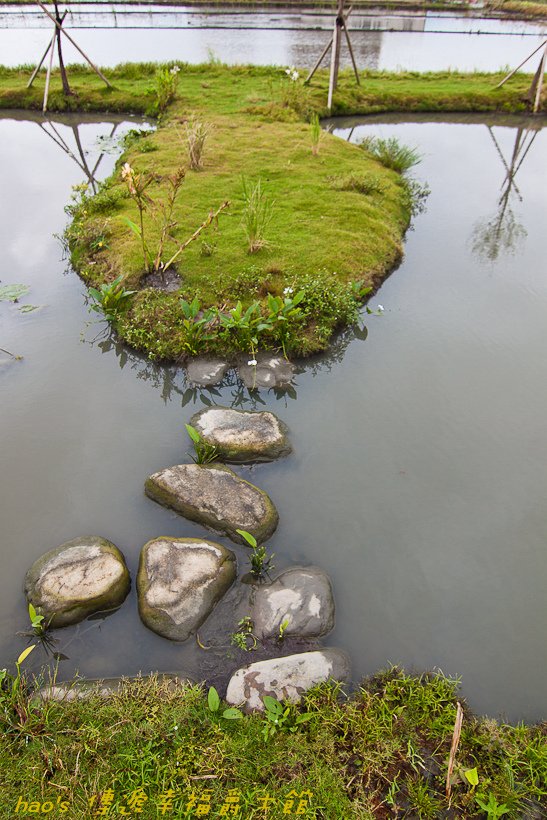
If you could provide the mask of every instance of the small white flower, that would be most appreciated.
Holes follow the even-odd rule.
[[[379,304],[378,307],[378,311],[383,312],[384,310],[384,309],[383,305]]]
[[[175,725],[174,727],[174,731],[178,731],[178,727],[179,729],[178,725]]]
[[[299,73],[295,70],[293,70],[291,74],[291,78],[293,82],[296,82],[299,78]]]
[[[178,65],[174,65],[170,70],[171,75],[175,75],[179,73],[180,72],[180,68]]]
[[[289,287],[287,287],[283,290],[283,294],[285,295],[289,295],[293,293],[293,288]]]
[[[250,366],[257,366],[257,360],[255,359],[250,359],[247,364]]]

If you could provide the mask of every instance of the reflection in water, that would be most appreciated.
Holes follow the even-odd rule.
[[[97,175],[100,166],[105,154],[108,143],[112,141],[119,126],[118,122],[114,123],[110,132],[105,141],[100,144],[101,149],[98,157],[92,168],[89,166],[86,153],[83,148],[79,130],[79,124],[73,122],[69,124],[74,138],[75,147],[75,151],[72,150],[52,120],[45,120],[36,122],[43,132],[51,139],[73,160],[83,173],[92,189],[93,193],[97,193]]]
[[[514,254],[527,235],[526,230],[513,211],[512,202],[515,198],[521,203],[523,198],[515,179],[541,127],[531,124],[525,128],[521,126],[517,128],[513,150],[509,163],[506,159],[496,137],[492,126],[486,126],[505,170],[497,211],[493,216],[476,222],[471,239],[471,246],[473,251],[482,262],[495,262],[501,254]]]
[[[101,352],[115,356],[121,370],[127,367],[135,373],[137,379],[145,381],[157,392],[165,405],[179,399],[181,407],[202,404],[206,406],[218,405],[256,410],[267,405],[266,394],[269,401],[273,399],[286,407],[289,400],[297,400],[297,386],[293,384],[263,389],[249,389],[242,382],[235,367],[229,370],[217,386],[198,387],[188,382],[183,365],[158,363],[131,349],[121,340],[117,338],[108,325],[93,338],[82,340],[88,345],[98,348]],[[295,363],[295,375],[309,374],[314,377],[331,371],[334,367],[342,362],[349,347],[353,342],[367,340],[368,328],[364,325],[358,324],[337,333],[327,351],[322,354]]]

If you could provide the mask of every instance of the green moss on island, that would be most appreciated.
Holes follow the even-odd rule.
[[[133,134],[113,175],[95,196],[82,195],[68,208],[74,218],[66,233],[74,266],[88,285],[98,289],[115,281],[133,293],[123,307],[108,314],[122,340],[156,360],[177,360],[200,353],[254,353],[257,347],[281,350],[287,355],[309,355],[326,348],[335,329],[355,322],[360,300],[378,287],[402,256],[402,240],[412,214],[412,188],[404,177],[379,163],[369,152],[323,132],[317,152],[312,151],[311,119],[326,112],[327,72],[320,72],[309,87],[293,81],[279,68],[178,65],[176,97],[169,105],[163,105],[158,129],[152,134]],[[501,89],[494,88],[502,75],[445,72],[433,74],[364,72],[359,87],[348,72],[342,72],[332,114],[362,114],[386,111],[523,111],[530,78],[520,74]],[[96,75],[78,66],[70,69],[72,96],[63,96],[58,75],[53,77],[50,109],[158,114],[158,76],[161,71],[156,64],[128,65],[105,71],[113,86],[107,89]],[[0,69],[0,106],[41,106],[43,78],[27,90],[27,70]],[[267,212],[261,240],[254,249],[245,234],[246,194],[258,187]],[[201,170],[189,169],[185,127],[194,120],[208,129]],[[218,218],[179,254],[162,282],[146,278],[156,256],[164,265],[204,222],[221,208]],[[120,169],[126,163],[146,184],[143,219],[146,247],[141,246],[139,210]],[[171,215],[165,218],[170,180],[183,168],[186,174]],[[161,254],[157,256],[163,230],[166,238]],[[289,304],[297,294],[298,305]]]

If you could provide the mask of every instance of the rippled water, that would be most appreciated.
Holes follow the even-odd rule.
[[[220,13],[212,11],[174,7],[80,6],[71,3],[66,25],[97,64],[109,66],[128,61],[159,61],[180,60],[192,63],[202,62],[214,57],[230,64],[236,63],[312,66],[328,42],[334,17],[316,12],[298,13],[293,11]],[[469,70],[496,70],[505,65],[516,66],[546,38],[546,24],[428,12],[424,15],[404,13],[377,14],[371,12],[354,14],[349,17],[353,46],[360,68],[395,70],[401,68],[423,71],[452,69]],[[0,61],[7,66],[36,62],[47,45],[52,24],[40,10],[32,7],[2,6],[0,10]],[[67,41],[65,45],[67,61],[82,62],[82,56]],[[342,48],[343,66],[350,63],[345,43]]]
[[[82,170],[29,115],[8,114],[0,118],[2,284],[24,282],[31,288],[23,302],[44,306],[24,316],[15,305],[0,304],[0,346],[25,356],[18,363],[1,354],[0,505],[3,559],[0,583],[0,666],[13,661],[25,642],[14,634],[28,622],[21,582],[33,559],[66,540],[88,533],[102,534],[122,548],[134,579],[141,545],[156,535],[203,536],[203,529],[154,504],[143,495],[143,481],[152,471],[187,458],[183,423],[205,402],[272,407],[290,426],[296,452],[285,461],[237,470],[270,493],[280,512],[280,527],[271,542],[279,570],[295,563],[318,564],[331,573],[337,598],[337,627],[327,642],[350,650],[356,679],[393,661],[418,670],[434,667],[463,676],[463,692],[478,712],[532,720],[545,716],[547,589],[547,321],[547,280],[544,254],[547,136],[542,119],[336,122],[337,134],[355,140],[369,133],[398,137],[425,155],[416,173],[432,187],[428,207],[407,237],[405,260],[374,298],[386,308],[382,317],[367,316],[368,339],[340,336],[328,355],[301,364],[294,389],[284,394],[262,393],[254,399],[232,378],[216,391],[189,389],[180,370],[155,366],[117,347],[89,320],[83,283],[66,268],[55,233],[62,231],[71,185],[82,180]],[[106,676],[152,670],[186,670],[198,677],[212,672],[210,658],[191,641],[174,645],[148,631],[139,621],[134,590],[123,607],[108,619],[57,632],[69,660],[61,663],[61,675]],[[114,123],[85,120],[78,128],[88,167],[95,165],[102,146],[109,146]],[[55,119],[55,129],[78,159],[74,130],[79,120]],[[504,178],[519,139],[521,164],[508,192]],[[98,169],[103,175],[112,167],[113,156],[107,152]],[[230,614],[223,613],[222,629],[231,632]],[[243,569],[246,550],[234,547]]]

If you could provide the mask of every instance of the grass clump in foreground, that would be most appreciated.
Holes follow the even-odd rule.
[[[50,815],[77,818],[131,814],[138,807],[141,818],[215,816],[250,818],[301,816],[338,820],[397,817],[545,817],[547,757],[546,726],[511,726],[475,717],[465,709],[461,737],[453,768],[450,800],[446,795],[446,781],[456,713],[457,683],[438,674],[415,677],[395,668],[370,679],[348,699],[339,686],[322,685],[306,694],[300,706],[291,706],[274,733],[264,715],[240,716],[237,720],[198,685],[171,688],[166,681],[154,677],[124,682],[117,694],[105,698],[95,695],[69,702],[29,702],[22,689],[13,703],[4,687],[0,715],[3,732],[0,760],[4,817],[27,816],[26,811],[15,812],[18,801],[34,806],[53,803]]]

